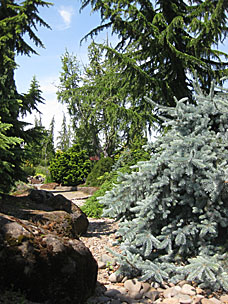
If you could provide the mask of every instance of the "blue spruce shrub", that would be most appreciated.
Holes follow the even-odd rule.
[[[195,84],[195,105],[188,103],[188,99],[184,98],[176,102],[176,108],[158,107],[159,113],[166,113],[169,120],[163,117],[164,125],[168,131],[147,147],[153,152],[149,161],[143,161],[134,166],[137,170],[119,176],[119,184],[103,196],[100,201],[105,207],[103,215],[115,218],[120,221],[118,233],[120,240],[120,246],[123,255],[118,255],[120,266],[119,271],[129,275],[139,275],[144,280],[154,280],[160,282],[167,280],[174,282],[185,279],[198,282],[203,287],[223,288],[228,291],[227,241],[228,237],[228,193],[227,189],[228,171],[228,104],[227,95],[223,89],[215,92],[213,83],[209,95],[204,95],[199,87]]]

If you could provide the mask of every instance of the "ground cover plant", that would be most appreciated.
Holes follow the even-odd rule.
[[[209,94],[204,94],[196,83],[195,86],[195,105],[188,103],[188,98],[177,100],[174,108],[160,107],[156,109],[170,119],[164,119],[164,126],[169,130],[148,147],[154,151],[149,161],[141,161],[134,168],[138,169],[128,174],[120,175],[118,179],[118,185],[104,195],[99,201],[105,206],[103,215],[115,218],[120,220],[118,234],[120,238],[121,255],[116,254],[121,266],[118,271],[130,275],[139,275],[144,280],[151,279],[160,282],[167,280],[175,283],[184,279],[197,282],[201,287],[208,287],[214,290],[221,288],[228,290],[228,260],[227,256],[228,246],[226,241],[228,236],[228,191],[227,186],[228,170],[228,96],[223,89],[218,89],[213,83]]]

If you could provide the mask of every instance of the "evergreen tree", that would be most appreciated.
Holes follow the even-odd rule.
[[[121,240],[120,245],[123,254],[118,257],[121,265],[120,270],[127,273],[141,275],[144,280],[153,279],[159,282],[169,279],[174,282],[185,279],[198,282],[204,287],[221,288],[228,290],[228,280],[227,253],[228,245],[226,241],[228,236],[228,191],[227,187],[228,173],[228,148],[227,144],[228,116],[228,94],[222,90],[214,89],[214,83],[209,94],[205,96],[197,84],[195,88],[195,105],[189,103],[188,97],[177,101],[175,108],[158,106],[158,111],[166,112],[170,118],[164,121],[164,126],[168,128],[168,132],[147,147],[153,152],[149,161],[140,162],[134,167],[135,171],[130,174],[119,176],[119,184],[102,198],[100,202],[105,205],[104,216],[114,217],[120,220],[119,229],[117,233]]]
[[[173,95],[179,99],[188,96],[192,103],[192,79],[193,71],[197,71],[202,87],[208,91],[212,79],[218,79],[227,74],[227,55],[215,48],[219,43],[224,41],[227,35],[227,0],[210,0],[204,1],[192,0],[186,1],[182,0],[130,1],[82,0],[82,9],[90,4],[93,11],[100,12],[102,23],[85,37],[94,36],[104,29],[111,27],[112,33],[117,34],[120,40],[115,48],[108,48],[110,56],[122,70],[122,86],[126,86],[130,94],[137,96],[144,96],[150,92],[152,99],[158,103],[174,106]]]
[[[145,137],[149,124],[152,124],[152,120],[151,115],[148,115],[148,109],[143,106],[141,102],[132,98],[130,94],[126,91],[124,86],[121,86],[121,77],[115,67],[113,68],[112,63],[95,43],[91,43],[89,47],[89,65],[81,69],[75,56],[70,56],[67,51],[62,59],[63,65],[63,71],[60,78],[60,85],[58,93],[58,100],[67,104],[69,112],[72,118],[75,135],[76,140],[92,154],[89,155],[101,155],[110,156],[118,149],[124,145],[128,145],[133,137]]]
[[[53,117],[50,124],[49,131],[48,129],[47,134],[44,145],[44,151],[43,155],[44,155],[43,159],[45,160],[45,165],[49,164],[52,159],[53,159],[55,155],[54,138],[54,134],[55,122],[54,115]]]
[[[35,130],[24,130],[25,123],[19,121],[20,115],[24,116],[27,112],[37,108],[37,103],[41,101],[39,92],[37,90],[35,79],[28,94],[18,94],[14,79],[14,71],[16,67],[15,58],[16,54],[29,55],[36,52],[24,39],[26,33],[31,41],[37,46],[44,46],[33,30],[37,30],[36,24],[41,26],[50,27],[38,16],[38,8],[41,6],[49,6],[49,3],[41,0],[20,2],[12,0],[0,1],[0,115],[2,123],[12,126],[5,130],[5,137],[15,137],[23,139],[26,144],[31,138],[36,136]],[[23,146],[17,140],[17,144],[11,146],[10,153],[0,152],[0,158],[3,163],[11,163],[11,171],[6,174],[3,178],[9,182],[1,181],[3,191],[8,191],[15,180],[23,179],[23,172],[21,166],[24,156]]]
[[[8,189],[8,185],[12,184],[13,180],[12,175],[12,173],[14,169],[11,163],[7,161],[8,155],[11,154],[11,150],[14,145],[22,144],[22,140],[18,138],[6,136],[6,133],[8,129],[12,127],[12,125],[4,123],[1,122],[1,119],[0,121],[0,156],[1,154],[0,163],[0,174],[1,178],[0,187],[0,193],[4,192],[6,188],[7,189]]]
[[[57,148],[64,152],[68,150],[70,148],[71,144],[71,133],[70,126],[67,127],[66,118],[65,113],[63,113],[63,119],[62,123],[61,130],[59,133],[59,136],[57,138],[58,142],[57,143]]]

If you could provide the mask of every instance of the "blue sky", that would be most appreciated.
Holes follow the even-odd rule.
[[[42,118],[43,125],[47,128],[49,127],[52,117],[55,116],[55,137],[61,128],[62,120],[62,112],[66,110],[64,106],[57,102],[56,93],[58,82],[61,70],[61,57],[67,48],[68,52],[76,54],[79,60],[85,64],[87,61],[87,48],[91,41],[90,39],[80,45],[80,40],[91,30],[100,24],[100,18],[98,14],[92,13],[90,8],[85,9],[79,14],[80,4],[80,0],[56,0],[50,2],[54,3],[54,6],[40,9],[40,17],[51,26],[52,30],[45,28],[39,28],[37,34],[45,46],[45,49],[39,48],[35,48],[39,55],[31,55],[31,57],[23,56],[17,57],[16,61],[19,66],[15,73],[15,77],[17,88],[20,93],[27,93],[32,77],[35,75],[40,85],[42,95],[45,100],[45,104],[39,106],[39,110],[43,113]],[[24,118],[25,121],[34,123],[34,115],[38,116],[35,112],[33,116],[28,116]],[[98,36],[101,43],[106,39],[106,32]]]

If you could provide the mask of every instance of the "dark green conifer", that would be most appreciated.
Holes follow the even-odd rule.
[[[40,97],[40,93],[37,89],[35,78],[33,81],[31,89],[28,94],[18,94],[14,79],[14,73],[16,66],[15,57],[17,54],[26,55],[37,53],[24,39],[26,33],[36,47],[43,47],[42,43],[35,33],[37,26],[41,26],[50,27],[38,16],[38,8],[41,6],[49,6],[49,3],[41,0],[30,1],[28,0],[23,1],[3,0],[0,3],[0,115],[2,123],[12,126],[5,130],[5,136],[10,137],[15,137],[23,139],[25,144],[34,134],[31,130],[25,131],[24,128],[25,124],[19,120],[20,115],[24,116],[27,112],[37,108],[37,103],[41,101]],[[24,153],[23,148],[17,140],[17,144],[13,145],[7,153],[0,152],[0,158],[3,163],[9,163],[11,166],[11,171],[4,175],[4,179],[8,181],[4,185],[1,190],[8,191],[15,180],[21,179],[23,175],[21,168]],[[1,180],[0,184],[4,183]]]

